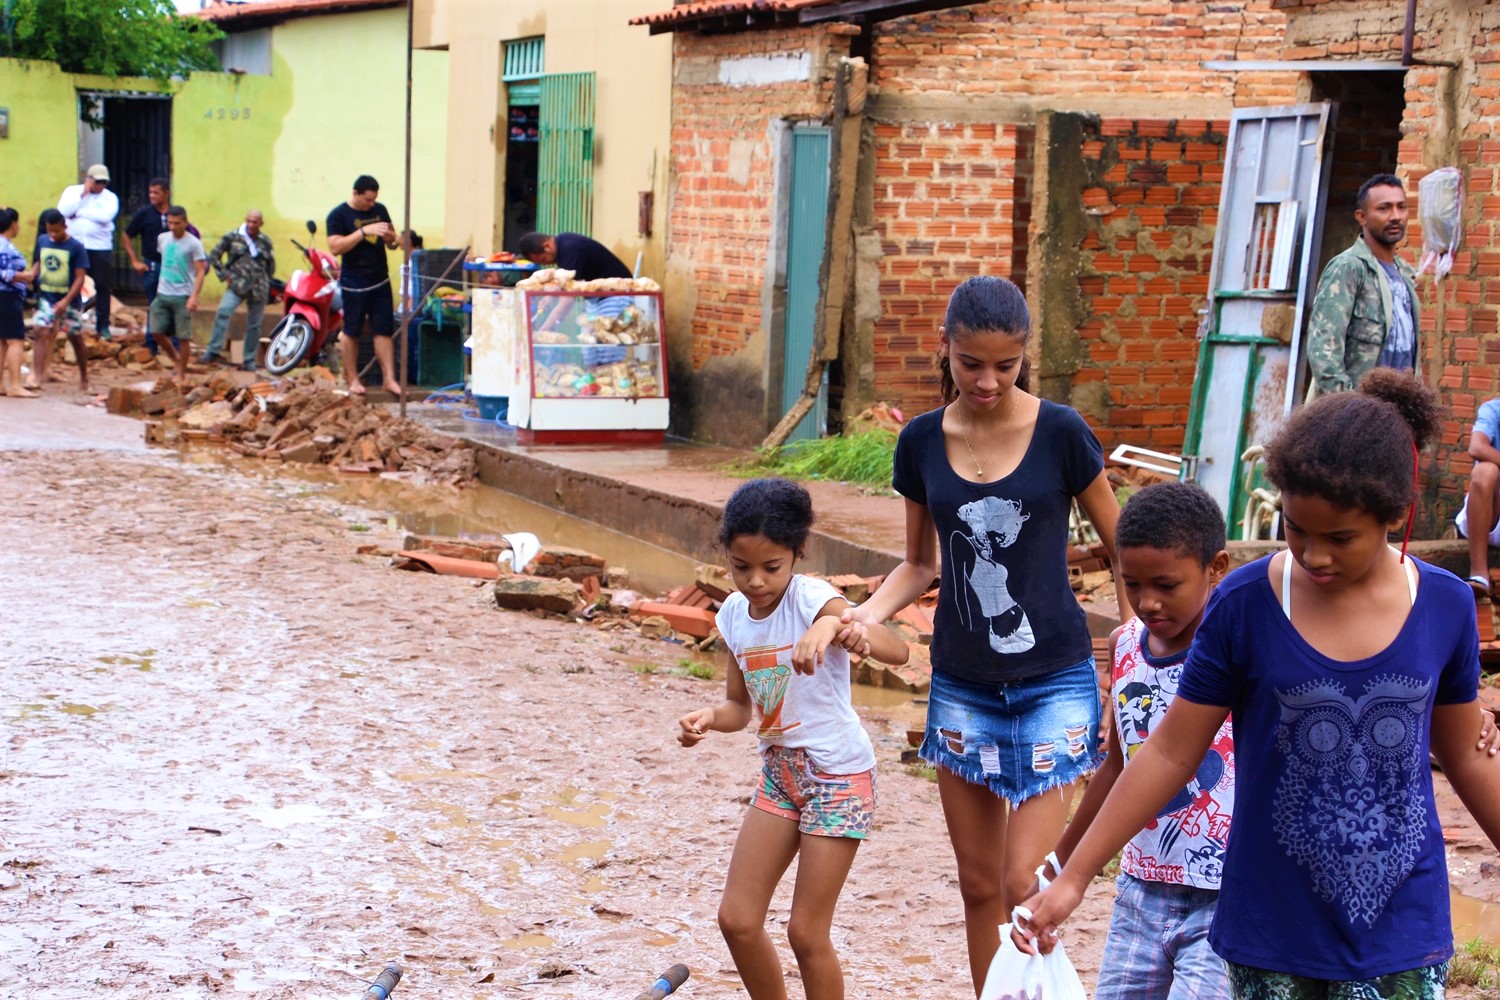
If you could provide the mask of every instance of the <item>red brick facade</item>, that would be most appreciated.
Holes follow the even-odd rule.
[[[1103,382],[1105,407],[1091,414],[1106,449],[1123,442],[1165,451],[1181,450],[1197,361],[1199,313],[1207,298],[1228,122],[1200,120],[1138,120],[1102,119],[1086,130],[1081,152],[1088,185],[1080,195],[1088,219],[1080,255],[1078,284],[1087,317],[1078,330],[1087,351],[1087,363],[1073,377],[1074,386]]]
[[[1438,287],[1424,277],[1417,287],[1423,303],[1421,369],[1452,413],[1439,446],[1424,458],[1425,499],[1416,530],[1431,536],[1444,530],[1461,503],[1471,462],[1465,451],[1476,407],[1500,394],[1500,336],[1496,303],[1500,296],[1500,126],[1500,8],[1454,0],[1435,0],[1419,5],[1414,54],[1417,59],[1454,66],[1415,66],[1406,72],[1396,172],[1406,180],[1413,219],[1404,253],[1414,263],[1422,253],[1417,184],[1427,172],[1441,166],[1458,166],[1465,172],[1464,236],[1451,273]],[[1404,6],[1361,0],[1326,0],[1315,3],[1281,3],[1289,20],[1287,58],[1400,58]]]

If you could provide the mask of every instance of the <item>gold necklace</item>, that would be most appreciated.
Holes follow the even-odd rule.
[[[984,480],[984,473],[970,442],[964,425],[970,418],[966,416],[960,422],[961,435],[975,467],[977,477],[982,481]],[[1002,420],[1008,420],[1011,414],[1002,414]],[[1010,408],[1013,414],[1016,405],[1013,401]]]

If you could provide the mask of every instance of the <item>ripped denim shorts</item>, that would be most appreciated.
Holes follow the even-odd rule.
[[[960,680],[939,670],[933,671],[924,741],[919,753],[923,760],[950,771],[969,782],[986,786],[1013,807],[1039,793],[1065,786],[1093,772],[1101,762],[1097,736],[1102,712],[1093,658],[1047,675],[1008,683],[982,684]]]

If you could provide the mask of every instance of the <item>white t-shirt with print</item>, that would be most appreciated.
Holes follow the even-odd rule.
[[[762,621],[750,617],[748,600],[740,593],[730,594],[717,615],[717,628],[743,674],[751,698],[762,752],[772,745],[806,749],[814,765],[829,774],[851,774],[873,769],[875,762],[872,744],[851,704],[848,651],[831,644],[824,653],[823,664],[811,675],[798,674],[791,668],[793,648],[813,623],[819,610],[831,599],[841,596],[829,583],[794,574],[777,608]]]

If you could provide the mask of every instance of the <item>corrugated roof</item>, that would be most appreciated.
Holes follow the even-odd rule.
[[[821,6],[833,3],[839,0],[696,0],[692,2],[677,5],[668,10],[641,16],[630,20],[631,25],[648,25],[654,28],[682,24],[707,18],[728,17],[743,15],[750,19],[760,16],[796,12],[806,8]]]
[[[245,30],[302,17],[347,13],[402,5],[405,0],[262,0],[258,2],[232,2],[228,0],[213,0],[208,6],[189,15],[213,22],[227,31]]]

